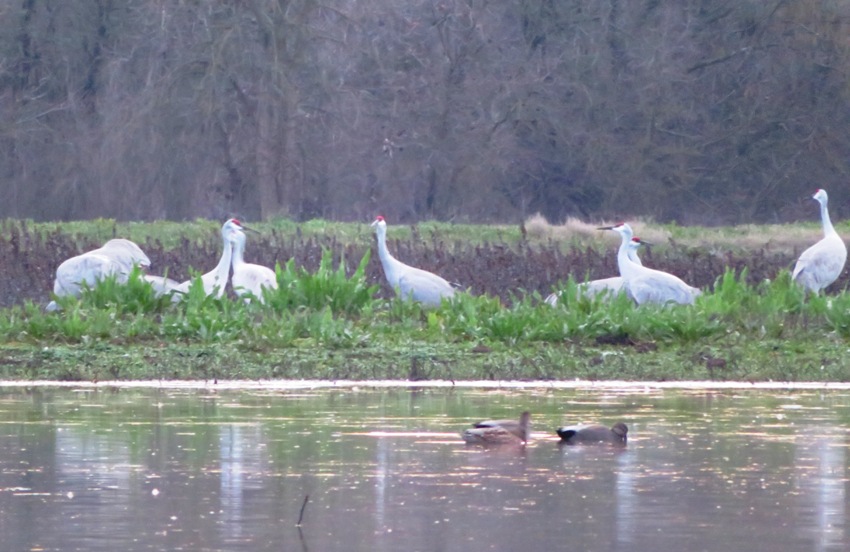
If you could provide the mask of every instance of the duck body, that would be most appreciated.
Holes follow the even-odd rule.
[[[523,412],[519,420],[489,420],[478,422],[462,433],[462,438],[469,444],[526,444],[530,434],[530,412]]]
[[[563,442],[570,444],[591,444],[600,443],[619,444],[623,445],[627,443],[627,438],[628,428],[623,422],[618,422],[609,428],[603,425],[593,424],[585,425],[567,426],[559,428],[556,431]]]

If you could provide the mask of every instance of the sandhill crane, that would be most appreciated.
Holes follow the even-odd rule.
[[[263,289],[277,289],[278,285],[275,271],[265,266],[244,262],[243,257],[246,240],[244,230],[249,229],[243,226],[233,235],[232,241],[233,247],[232,266],[233,270],[232,283],[235,293],[240,296],[249,293],[253,294],[260,302],[264,302]]]
[[[620,276],[606,278],[594,280],[587,282],[583,282],[577,285],[577,290],[580,295],[590,298],[606,292],[608,297],[613,297],[623,291],[623,278]],[[633,237],[629,243],[628,254],[630,260],[642,266],[642,263],[636,252],[642,244],[651,245],[650,243],[642,240],[638,237]],[[553,293],[546,297],[545,302],[553,307],[557,306],[558,300],[563,291]]]
[[[847,253],[846,245],[835,230],[830,220],[827,207],[828,197],[826,191],[819,188],[812,198],[819,202],[824,237],[801,254],[793,270],[792,278],[807,290],[818,294],[820,290],[828,286],[838,278],[842,271],[846,261]]]
[[[220,231],[222,240],[222,254],[218,263],[214,269],[202,275],[201,280],[205,294],[208,296],[215,295],[218,299],[224,295],[231,266],[232,252],[233,251],[232,244],[235,234],[239,232],[242,226],[239,220],[232,218],[226,221],[222,226]],[[181,283],[176,286],[174,297],[178,299],[184,294],[188,292],[194,280],[190,279]]]
[[[700,290],[690,286],[674,275],[661,271],[644,267],[630,260],[628,256],[628,251],[633,235],[631,227],[624,222],[617,225],[598,228],[602,230],[612,230],[618,232],[622,239],[617,258],[620,274],[624,280],[624,287],[627,294],[639,305],[647,303],[665,304],[671,302],[681,304],[693,304],[697,296],[701,294]]]
[[[443,298],[450,298],[454,296],[454,288],[443,278],[433,273],[407,265],[396,259],[390,253],[386,244],[386,222],[383,216],[378,216],[371,226],[375,227],[377,236],[379,257],[388,283],[402,299],[411,299],[427,306],[439,306]]]
[[[138,265],[144,269],[150,266],[150,260],[134,241],[123,239],[112,239],[99,248],[67,259],[57,267],[53,293],[58,297],[71,295],[79,297],[81,293],[83,284],[91,287],[101,280],[109,276],[116,276],[118,281],[125,282],[134,265]],[[49,311],[55,311],[59,308],[55,301],[51,301],[45,308]]]
[[[557,429],[556,432],[561,438],[563,442],[570,444],[579,444],[602,443],[626,444],[628,429],[626,425],[621,422],[617,422],[611,428],[601,425],[583,425],[562,427]]]
[[[462,437],[468,444],[527,444],[530,434],[530,413],[526,411],[521,414],[520,420],[491,420],[478,422],[471,428],[466,430],[462,433]]]

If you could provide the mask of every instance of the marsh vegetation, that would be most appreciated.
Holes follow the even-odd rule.
[[[575,294],[575,280],[616,273],[612,244],[601,235],[574,233],[556,241],[540,227],[462,227],[440,224],[393,228],[389,245],[400,257],[464,283],[470,290],[433,310],[397,300],[386,286],[373,249],[368,225],[331,224],[318,221],[303,226],[281,221],[259,226],[263,233],[249,245],[248,258],[277,268],[279,289],[267,295],[265,304],[210,298],[195,289],[178,305],[159,297],[135,275],[125,287],[108,281],[77,299],[62,298],[60,315],[42,311],[57,262],[115,234],[135,238],[150,256],[156,271],[176,277],[201,273],[217,256],[217,223],[200,221],[182,226],[156,223],[124,226],[105,221],[63,227],[6,221],[0,247],[6,277],[0,329],[0,368],[4,377],[82,379],[175,378],[289,378],[633,379],[847,380],[850,372],[842,360],[850,333],[850,299],[841,280],[825,295],[808,297],[791,281],[787,270],[798,250],[791,236],[800,235],[800,248],[817,236],[817,228],[790,230],[782,246],[766,243],[758,250],[729,243],[712,246],[710,231],[694,240],[691,229],[661,226],[669,241],[644,255],[646,263],[677,273],[706,290],[692,308],[634,307],[626,297],[586,299]],[[554,287],[565,290],[561,304],[553,309],[541,300]],[[717,236],[730,235],[729,229],[718,229]]]

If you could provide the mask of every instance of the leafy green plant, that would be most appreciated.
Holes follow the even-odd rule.
[[[128,276],[126,282],[121,282],[116,275],[111,275],[99,281],[93,287],[83,282],[82,291],[79,303],[81,308],[106,309],[113,309],[122,314],[140,314],[161,312],[170,307],[171,303],[171,297],[166,295],[157,296],[153,289],[152,285],[143,278],[143,272],[135,266]],[[63,300],[59,305],[64,306],[70,303]]]
[[[264,290],[264,299],[269,308],[279,311],[302,307],[318,310],[328,307],[332,313],[357,314],[371,307],[378,289],[376,285],[367,285],[365,275],[365,269],[369,261],[371,253],[367,250],[351,277],[347,277],[345,259],[341,259],[337,268],[333,268],[333,254],[330,250],[324,249],[318,270],[312,274],[302,267],[296,267],[293,259],[288,260],[283,267],[276,265],[276,271],[278,290]]]

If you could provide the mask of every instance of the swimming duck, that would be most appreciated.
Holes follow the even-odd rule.
[[[464,431],[462,437],[468,444],[526,444],[530,433],[530,413],[526,411],[521,414],[520,420],[487,420],[476,423],[473,427]]]
[[[557,434],[561,437],[562,441],[571,444],[611,443],[614,444],[626,444],[628,429],[626,425],[621,422],[617,422],[611,428],[601,425],[582,425],[562,427],[556,430]]]

